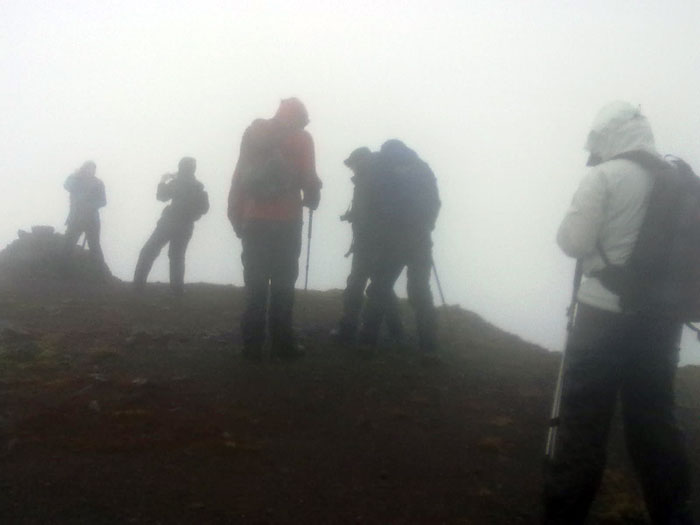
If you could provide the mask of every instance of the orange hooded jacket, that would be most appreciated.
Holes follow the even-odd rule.
[[[275,116],[268,123],[288,129],[280,147],[284,157],[292,166],[292,171],[298,174],[297,184],[289,191],[271,200],[260,201],[253,198],[241,183],[241,166],[251,154],[249,145],[252,125],[247,128],[242,137],[239,157],[233,176],[228,202],[228,217],[236,233],[240,236],[241,229],[248,220],[295,221],[302,219],[302,205],[315,210],[320,200],[320,189],[322,184],[316,173],[315,164],[314,144],[311,135],[303,129],[308,122],[307,112],[303,104],[297,98],[283,99]],[[300,192],[304,195],[303,202]]]

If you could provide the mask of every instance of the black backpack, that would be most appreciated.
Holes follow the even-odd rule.
[[[668,163],[647,152],[633,151],[614,157],[628,159],[640,165],[653,175],[654,179],[647,210],[634,247],[626,265],[612,265],[599,243],[598,250],[607,266],[595,274],[604,286],[619,295],[622,310],[643,312],[670,317],[683,322],[700,321],[700,179],[686,162],[676,157],[667,157]]]
[[[242,186],[247,193],[256,200],[263,201],[270,201],[298,187],[298,178],[286,158],[283,149],[283,142],[287,138],[289,131],[281,126],[277,125],[271,120],[257,119],[251,125],[246,132],[245,155],[240,174]]]

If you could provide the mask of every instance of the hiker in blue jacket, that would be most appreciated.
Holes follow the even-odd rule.
[[[438,192],[436,177],[430,168],[414,151],[398,140],[393,139],[384,143],[380,149],[376,165],[377,175],[372,178],[373,186],[368,204],[371,218],[373,241],[376,251],[358,340],[367,349],[376,346],[381,323],[391,305],[394,284],[403,270],[407,268],[407,291],[408,299],[415,313],[419,347],[422,357],[434,361],[437,348],[437,316],[430,287],[430,280],[432,265],[432,234],[441,205]]]
[[[96,175],[96,163],[88,161],[66,179],[63,187],[70,193],[70,210],[66,221],[65,244],[65,251],[68,257],[72,253],[74,246],[83,232],[91,256],[100,273],[106,276],[110,273],[105,264],[104,258],[100,243],[100,222],[99,209],[106,205],[105,185]]]

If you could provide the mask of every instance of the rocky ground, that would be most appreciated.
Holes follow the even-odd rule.
[[[242,290],[229,286],[190,285],[184,298],[172,298],[163,285],[151,285],[144,295],[134,295],[126,283],[89,284],[60,279],[20,279],[0,273],[0,515],[3,523],[371,523],[535,524],[537,519],[546,423],[559,357],[493,327],[474,314],[454,308],[440,310],[442,362],[439,366],[423,367],[410,340],[403,347],[384,345],[373,359],[359,356],[353,349],[332,344],[327,336],[339,313],[339,292],[298,292],[296,325],[307,355],[300,360],[251,363],[240,357],[238,325],[243,303]],[[645,514],[616,429],[603,491],[597,501],[592,523],[646,523]],[[693,464],[700,467],[700,372],[694,366],[679,370],[679,414],[687,430]],[[410,310],[402,304],[409,327]]]

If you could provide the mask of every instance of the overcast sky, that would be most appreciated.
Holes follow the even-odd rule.
[[[194,156],[211,201],[211,212],[197,223],[187,260],[186,280],[241,284],[240,245],[226,220],[226,199],[242,133],[253,118],[272,116],[281,98],[296,96],[306,103],[311,119],[308,129],[315,139],[318,172],[324,183],[321,205],[314,218],[310,287],[317,289],[343,288],[350,260],[342,258],[350,242],[350,227],[338,220],[351,198],[350,173],[341,162],[353,148],[364,145],[376,150],[388,138],[401,138],[430,164],[438,178],[443,207],[435,233],[435,259],[448,303],[464,306],[499,326],[550,349],[561,349],[574,263],[560,253],[553,237],[584,170],[583,144],[594,115],[602,105],[617,98],[640,104],[652,124],[660,151],[678,154],[700,169],[700,3],[691,0],[665,1],[381,1],[246,2],[242,1],[60,1],[1,0],[0,5],[0,165],[1,247],[15,239],[17,229],[48,223],[63,232],[69,197],[62,187],[65,177],[89,158],[97,162],[97,175],[106,183],[108,206],[102,210],[102,242],[107,262],[118,277],[130,281],[139,250],[152,231],[163,207],[154,197],[159,176],[175,169],[181,156]],[[165,250],[153,269],[150,280],[168,280]],[[685,348],[683,362],[700,362],[700,349]]]

